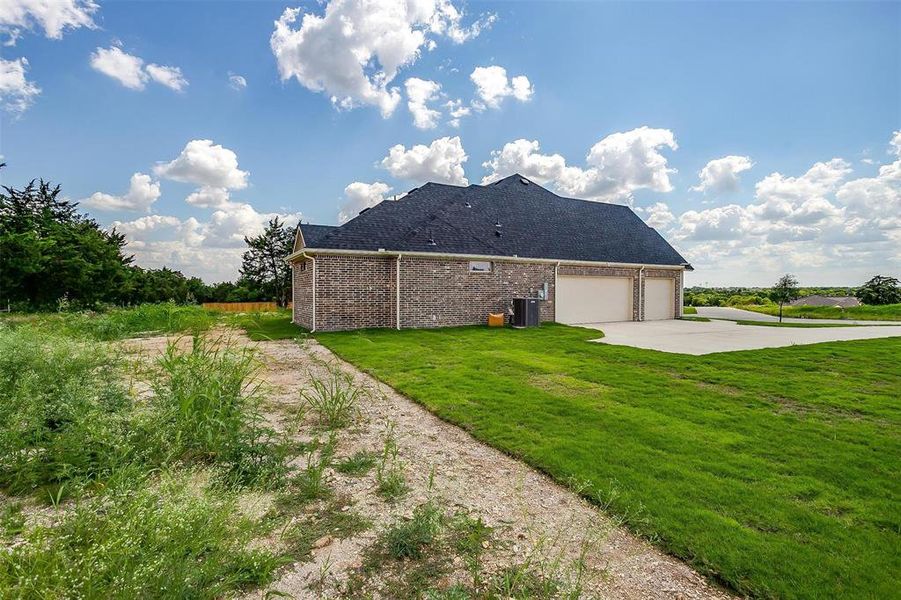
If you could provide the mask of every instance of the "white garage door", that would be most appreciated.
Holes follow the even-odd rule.
[[[557,280],[555,319],[559,323],[572,324],[620,321],[628,321],[632,319],[632,278],[600,277],[559,276]]]
[[[674,280],[669,278],[647,278],[645,281],[645,320],[665,320],[674,318]]]

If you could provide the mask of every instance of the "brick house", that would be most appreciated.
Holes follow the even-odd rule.
[[[387,200],[365,211],[341,226],[299,225],[293,253],[287,258],[293,269],[293,322],[312,330],[331,331],[373,327],[414,328],[483,324],[489,312],[507,312],[514,297],[541,297],[540,320],[572,324],[632,320],[671,319],[682,315],[683,272],[691,267],[673,247],[626,206],[561,197],[517,174],[485,186],[457,186],[428,183],[397,200]]]

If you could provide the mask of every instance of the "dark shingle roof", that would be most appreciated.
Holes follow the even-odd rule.
[[[303,228],[306,245],[311,248],[361,250],[376,250],[526,257],[531,258],[667,265],[686,265],[685,259],[653,229],[649,227],[627,206],[561,197],[517,174],[485,186],[471,185],[466,187],[428,183],[396,201],[385,201],[365,211],[347,223],[330,231],[312,243]]]
[[[338,226],[305,224],[299,224],[306,247],[315,247],[314,245],[320,241],[326,234],[338,228]]]

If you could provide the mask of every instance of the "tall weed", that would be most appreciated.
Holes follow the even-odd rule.
[[[62,486],[75,487],[84,482],[105,477],[130,455],[129,432],[130,398],[117,372],[120,367],[119,357],[98,343],[78,341],[26,327],[0,329],[0,476],[0,485],[14,493],[28,492],[41,487],[51,488],[50,493],[58,497]]]
[[[276,484],[285,473],[283,444],[277,443],[274,431],[265,425],[259,405],[262,398],[256,376],[259,366],[252,352],[246,349],[239,350],[227,343],[212,343],[200,337],[194,337],[190,351],[179,350],[177,342],[170,342],[159,362],[161,372],[153,383],[156,429],[163,438],[158,445],[166,454],[166,461],[175,459],[227,465],[234,480],[244,484]]]
[[[111,485],[104,494],[82,501],[55,526],[38,526],[24,533],[22,542],[0,555],[0,594],[20,598],[217,598],[245,586],[266,584],[283,559],[267,551],[247,549],[258,525],[238,512],[235,492],[206,484],[202,472],[163,474],[159,480],[142,479],[138,473],[123,480],[128,485]]]
[[[318,418],[319,425],[329,429],[338,429],[352,424],[359,412],[359,399],[364,393],[364,389],[355,385],[351,376],[336,367],[329,367],[327,377],[319,377],[310,373],[310,389],[304,389],[300,391],[301,399],[312,411]]]
[[[3,318],[2,321],[12,326],[22,325],[29,326],[57,335],[101,341],[110,341],[152,334],[165,334],[178,333],[199,334],[208,330],[219,321],[222,315],[195,305],[178,305],[172,302],[167,303],[147,304],[125,308],[112,308],[96,311],[65,311],[50,313],[17,314]]]
[[[218,318],[216,314],[199,306],[184,306],[170,302],[157,304],[145,304],[129,308],[115,308],[102,313],[78,313],[74,318],[68,319],[66,328],[74,333],[91,337],[98,340],[114,340],[141,335],[167,333],[183,333],[200,334],[214,325]]]

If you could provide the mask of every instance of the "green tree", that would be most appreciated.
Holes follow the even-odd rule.
[[[869,280],[862,286],[855,291],[855,295],[862,303],[870,305],[880,305],[901,303],[901,290],[898,279],[891,277],[877,275]]]
[[[60,188],[42,180],[37,184],[33,180],[21,191],[5,185],[0,193],[0,299],[36,308],[52,306],[65,297],[76,305],[90,306],[100,302],[117,301],[120,290],[127,277],[128,267],[134,257],[124,255],[125,237],[114,230],[105,231],[93,220],[79,213],[75,203],[60,197]]]
[[[270,221],[262,234],[253,238],[245,237],[245,242],[249,248],[243,255],[241,272],[242,278],[238,283],[259,289],[265,298],[273,300],[280,306],[285,306],[290,298],[291,288],[291,268],[284,260],[293,250],[294,231],[277,217]]]
[[[770,292],[770,298],[779,304],[779,321],[781,324],[783,317],[783,306],[785,302],[789,302],[799,297],[798,281],[793,275],[787,274],[779,278],[779,279]]]

